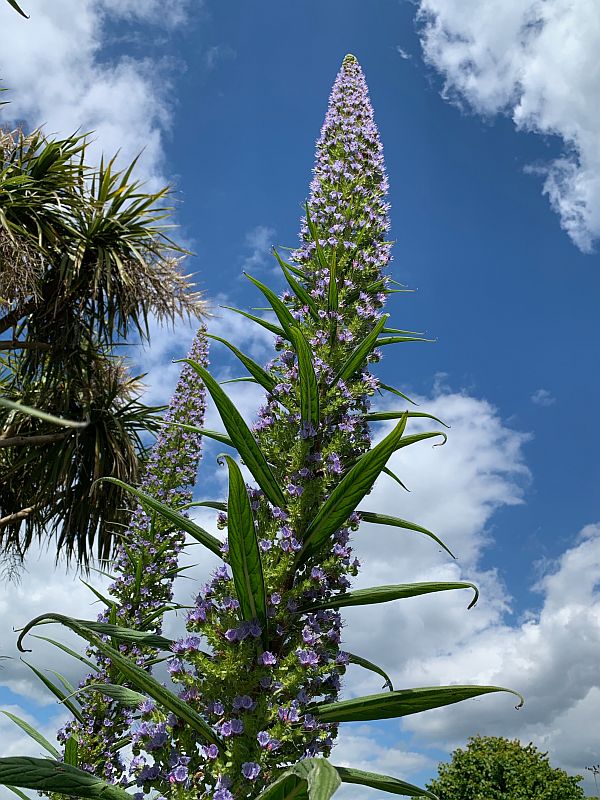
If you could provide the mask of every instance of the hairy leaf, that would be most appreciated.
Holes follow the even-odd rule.
[[[60,759],[60,753],[44,736],[25,721],[10,712],[1,709],[0,712],[9,718],[34,740],[50,753],[55,759]]]
[[[329,800],[342,783],[338,772],[327,760],[320,758],[308,758],[300,761],[288,768],[271,784],[258,795],[257,800]]]
[[[311,350],[308,343],[299,328],[291,327],[290,332],[298,360],[300,392],[300,401],[301,421],[310,422],[314,428],[318,429],[320,416],[318,383],[313,364]]]
[[[146,695],[137,692],[127,687],[116,684],[104,683],[89,683],[83,689],[83,691],[97,692],[111,698],[123,706],[135,708],[139,707],[141,703],[148,699]]]
[[[332,703],[320,703],[309,707],[310,712],[315,714],[321,722],[344,722],[377,720],[401,717],[452,704],[468,699],[491,693],[508,692],[518,697],[520,701],[519,706],[524,702],[522,696],[513,690],[494,686],[453,685],[451,686],[414,688],[364,696]]]
[[[78,767],[78,741],[75,736],[71,735],[65,744],[64,759],[64,763],[73,767]]]
[[[340,380],[346,380],[352,376],[363,364],[368,356],[376,346],[377,338],[382,330],[389,315],[384,314],[374,328],[354,349],[346,361],[332,380],[331,386],[335,387]]]
[[[234,445],[242,459],[269,500],[275,505],[281,507],[285,506],[285,498],[260,448],[253,435],[233,403],[208,371],[198,364],[188,359],[184,359],[202,378],[216,405],[226,429]]]
[[[273,248],[273,253],[277,260],[292,291],[296,296],[302,305],[307,306],[311,315],[315,320],[319,319],[317,311],[317,306],[314,300],[306,289],[299,283],[295,279],[290,270],[288,265],[282,260],[275,248]]]
[[[346,767],[335,767],[343,783],[348,783],[362,785],[392,794],[412,797],[425,798],[432,800],[438,800],[437,796],[428,791],[393,777]]]
[[[289,328],[295,324],[295,320],[288,308],[277,296],[274,292],[262,283],[251,276],[244,271],[244,274],[263,294],[269,302],[279,321],[283,329],[285,337],[289,339]]]
[[[392,516],[366,511],[359,510],[362,521],[373,524],[380,524],[393,526],[424,534],[432,539],[444,549],[452,558],[456,557],[440,538],[430,531],[414,523]]]
[[[374,421],[382,421],[402,418],[405,413],[410,418],[427,418],[435,421],[447,428],[451,427],[435,416],[423,412],[395,411],[393,412],[373,412],[365,414],[364,419],[369,422]]]
[[[263,319],[236,308],[227,306],[220,306],[223,308],[239,314],[251,320],[260,325],[274,334],[283,338],[285,337],[285,333],[283,329]]]
[[[85,771],[59,761],[29,757],[0,757],[0,784],[30,789],[46,794],[59,794],[79,798],[88,798],[92,800],[130,800],[131,795],[123,789],[102,780]]]
[[[259,620],[263,633],[263,637],[266,641],[267,618],[266,597],[262,565],[251,505],[241,471],[235,461],[230,456],[225,456],[229,470],[228,525],[229,558],[242,617],[248,621]]]
[[[83,724],[83,718],[81,712],[62,690],[55,684],[42,672],[24,659],[21,660],[31,669],[38,678],[46,687],[70,712],[79,722]]]
[[[298,608],[298,613],[310,613],[316,610],[328,608],[337,608],[377,604],[438,592],[469,588],[474,591],[474,597],[468,607],[470,609],[476,604],[479,594],[477,587],[473,583],[459,582],[422,582],[411,584],[385,585],[350,591],[335,595],[327,599],[314,603],[303,605]]]
[[[222,343],[228,347],[236,356],[246,368],[258,384],[259,383],[267,392],[271,393],[277,382],[271,375],[252,359],[243,353],[227,340],[215,335],[207,334],[207,337]]]

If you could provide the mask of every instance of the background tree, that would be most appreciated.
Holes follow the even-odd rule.
[[[50,141],[38,130],[30,134],[0,132],[0,395],[68,419],[88,422],[84,429],[60,428],[11,408],[0,407],[0,544],[5,555],[21,558],[35,538],[57,536],[57,551],[86,565],[93,552],[105,559],[113,552],[115,525],[125,522],[126,499],[119,487],[103,484],[92,490],[95,480],[108,474],[135,483],[145,452],[143,434],[156,429],[155,410],[137,401],[141,386],[114,351],[132,333],[147,340],[149,316],[171,322],[179,315],[200,316],[205,306],[197,293],[191,292],[188,277],[180,273],[180,259],[184,251],[167,236],[169,208],[164,204],[168,188],[150,194],[131,178],[134,163],[121,173],[115,169],[114,159],[94,170],[86,164],[88,142],[81,135]]]
[[[585,797],[583,790],[578,784],[583,779],[579,776],[569,776],[564,770],[551,767],[546,753],[542,753],[531,743],[524,746],[517,740],[510,740],[500,737],[477,736],[469,738],[466,749],[457,748],[453,753],[451,762],[439,764],[438,777],[429,783],[427,788],[442,800],[580,800]]]

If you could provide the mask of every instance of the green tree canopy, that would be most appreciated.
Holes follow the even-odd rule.
[[[582,800],[585,796],[582,788],[578,784],[583,779],[579,776],[569,776],[564,770],[551,767],[546,753],[542,753],[531,743],[525,746],[518,741],[500,737],[474,736],[469,739],[465,749],[459,748],[454,751],[450,763],[443,763],[439,765],[437,778],[428,783],[427,788],[442,800]]]
[[[179,268],[183,250],[169,238],[167,188],[150,194],[131,177],[134,164],[120,173],[112,160],[92,169],[87,163],[88,141],[80,135],[51,140],[38,130],[28,135],[0,130],[0,396],[70,420],[87,422],[85,429],[60,428],[11,408],[0,407],[0,547],[5,555],[21,557],[35,538],[57,536],[58,551],[85,564],[93,553],[105,559],[113,552],[116,526],[126,521],[127,498],[116,485],[94,483],[107,474],[134,483],[145,452],[143,433],[156,429],[155,410],[139,403],[140,385],[114,349],[133,333],[147,339],[149,316],[169,322],[186,313],[197,318],[205,306]]]

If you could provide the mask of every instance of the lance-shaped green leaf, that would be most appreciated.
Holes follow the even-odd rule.
[[[82,583],[105,605],[110,608],[112,606],[119,606],[119,604],[114,600],[107,597],[97,590],[93,585],[88,583],[82,579],[80,579],[81,583]]]
[[[223,512],[227,512],[227,502],[221,501],[196,501],[184,505],[180,508],[183,509],[194,507],[205,507],[213,509],[219,511]]]
[[[84,626],[98,634],[107,636],[117,641],[140,645],[165,650],[169,650],[174,641],[159,635],[110,623],[104,623],[91,620],[79,619],[74,619],[78,624]]]
[[[91,661],[62,643],[50,638],[39,635],[32,634],[33,638],[43,640],[55,646],[80,661],[89,668],[99,672],[99,667]]]
[[[420,405],[397,389],[389,385],[379,382],[379,388],[388,391],[401,397],[408,402],[414,405]]]
[[[373,512],[358,510],[362,521],[373,524],[389,525],[423,534],[431,538],[447,552],[452,558],[456,557],[440,538],[430,531],[421,526],[403,519],[392,516],[380,514]]]
[[[432,446],[440,446],[446,443],[448,436],[442,432],[425,432],[422,433],[410,435],[400,440],[396,448],[398,450],[424,440],[436,437],[442,437],[443,441]]]
[[[117,668],[133,686],[151,697],[196,731],[204,740],[221,747],[221,742],[212,729],[194,709],[151,676],[147,671],[125,656],[118,650],[102,640],[96,633],[76,619],[54,613],[50,613],[34,618],[22,630],[17,641],[17,648],[24,653],[22,642],[25,635],[36,625],[55,621],[69,628],[78,635],[86,640],[111,660],[113,666]]]
[[[391,344],[410,342],[426,342],[431,343],[436,341],[422,337],[418,336],[390,336],[388,337],[384,337],[377,340],[377,346],[383,346]]]
[[[272,504],[279,507],[285,507],[286,503],[285,498],[259,446],[245,422],[233,403],[208,371],[198,364],[188,359],[184,359],[202,378],[219,412],[224,425],[236,449],[258,484]]]
[[[253,284],[258,287],[270,304],[278,319],[283,329],[285,337],[289,339],[289,327],[295,324],[295,320],[288,308],[277,296],[274,292],[265,285],[248,274],[244,272],[244,274]]]
[[[259,794],[256,800],[329,800],[342,783],[338,772],[327,760],[320,758],[308,758],[300,761],[288,768],[271,784]]]
[[[335,767],[343,783],[357,784],[393,794],[411,797],[424,798],[428,798],[431,800],[438,800],[437,796],[426,790],[393,777],[346,767]]]
[[[96,692],[111,698],[123,706],[135,708],[139,708],[140,704],[148,699],[146,695],[135,691],[127,687],[116,684],[102,683],[90,683],[83,687],[80,691],[91,692]]]
[[[309,293],[293,276],[289,267],[281,258],[274,247],[273,252],[277,260],[292,291],[296,296],[302,305],[307,306],[311,315],[315,320],[319,320],[317,306],[314,300]]]
[[[319,425],[320,414],[319,403],[319,388],[312,360],[312,354],[308,343],[299,328],[291,327],[290,332],[295,350],[298,358],[301,421],[306,423],[310,422],[316,431]]]
[[[474,596],[468,608],[472,608],[478,600],[479,592],[474,584],[466,582],[421,582],[410,584],[386,585],[350,591],[335,595],[319,602],[302,605],[298,608],[298,613],[309,613],[320,609],[331,608],[338,608],[378,604],[427,594],[468,588],[474,590]]]
[[[242,618],[248,621],[258,620],[266,641],[267,617],[266,596],[262,565],[252,510],[247,490],[240,470],[236,462],[230,456],[225,456],[229,471],[228,524],[229,559]]]
[[[450,686],[415,688],[369,695],[332,703],[320,703],[308,707],[309,712],[314,714],[321,722],[337,722],[368,721],[401,717],[452,704],[490,693],[507,692],[516,696],[520,699],[519,708],[523,703],[523,697],[516,691],[501,687],[491,686],[454,685]]]
[[[358,655],[345,651],[350,663],[356,665],[373,672],[383,677],[385,682],[382,688],[386,688],[393,692],[393,685],[391,680],[387,673],[382,668],[370,661]]]
[[[373,412],[365,414],[364,419],[369,422],[374,421],[384,421],[396,419],[400,419],[405,413],[410,418],[425,418],[437,422],[447,428],[451,427],[445,423],[440,419],[430,414],[423,412],[397,411],[387,411],[385,412]]]
[[[269,392],[271,393],[277,382],[271,375],[252,359],[243,353],[227,340],[215,335],[210,334],[206,334],[208,338],[215,340],[222,343],[229,348],[245,367],[255,380]]]
[[[100,479],[102,480],[114,483],[120,486],[135,496],[140,501],[141,505],[154,511],[171,523],[177,528],[190,534],[194,539],[202,544],[218,556],[222,558],[222,544],[218,539],[208,532],[186,517],[142,491],[123,482],[118,479],[110,477]]]
[[[61,702],[80,723],[84,723],[83,717],[80,710],[71,701],[66,693],[64,692],[41,671],[24,659],[21,660],[30,668],[47,689]]]
[[[220,306],[225,309],[230,310],[243,316],[260,325],[275,335],[285,338],[285,333],[283,329],[268,321],[244,311],[233,307],[225,306]]]
[[[19,789],[13,786],[8,785],[5,787],[15,794],[22,800],[31,800],[31,799],[27,794],[23,792]]]
[[[224,381],[220,381],[220,385],[224,385],[234,383],[245,382],[257,384],[258,383],[253,377],[246,376],[230,379]]]
[[[29,20],[29,17],[21,8],[16,1],[17,0],[8,0],[9,5],[25,18]]]
[[[354,349],[346,361],[332,380],[331,386],[335,387],[340,380],[347,380],[359,369],[363,366],[368,356],[377,345],[377,339],[389,316],[390,315],[384,314],[374,328]]]
[[[310,234],[315,244],[317,259],[322,270],[329,270],[326,256],[320,241],[318,231],[311,217],[310,210],[308,202],[305,203],[306,218]]]
[[[71,766],[76,767],[78,766],[78,741],[75,736],[71,735],[65,744],[64,757],[64,763]]]
[[[400,478],[391,470],[387,467],[382,468],[382,473],[387,475],[400,485],[405,491],[410,492],[410,491]]]
[[[60,759],[61,755],[57,749],[39,732],[25,721],[10,712],[1,709],[0,712],[10,719],[34,740],[52,755],[55,759]]]
[[[131,800],[131,795],[122,788],[104,781],[87,772],[60,761],[29,757],[0,757],[0,784],[35,790],[44,794],[56,794],[92,800]]]
[[[338,309],[339,303],[337,281],[337,262],[334,250],[334,253],[329,271],[328,298],[328,312],[336,312]]]
[[[363,498],[370,490],[391,455],[397,448],[406,426],[406,416],[397,425],[381,442],[361,457],[334,488],[329,497],[323,504],[304,533],[302,547],[297,556],[296,566],[300,565],[312,554],[318,551],[333,534],[337,530],[341,527]]]
[[[0,397],[0,405],[26,415],[35,417],[47,422],[63,427],[68,427],[78,429],[86,428],[89,422],[73,421],[52,415],[38,409],[21,404],[21,403],[12,401],[6,398]]]
[[[183,423],[169,422],[161,422],[160,424],[167,426],[173,425],[187,431],[199,434],[200,435],[214,440],[233,448],[236,448],[233,442],[226,434],[216,431],[214,431]]]

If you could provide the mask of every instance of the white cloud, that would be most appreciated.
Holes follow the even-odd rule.
[[[403,60],[410,60],[412,57],[412,55],[399,45],[396,45],[396,50],[400,56]]]
[[[556,399],[549,390],[542,388],[535,390],[530,399],[532,403],[539,406],[544,407],[548,407],[556,403]]]
[[[209,47],[207,50],[204,57],[204,61],[206,68],[210,71],[216,69],[217,66],[224,61],[235,59],[237,55],[236,51],[231,46],[224,44],[220,44]]]
[[[159,25],[161,32],[183,22],[188,2],[149,0],[142,4],[128,0],[124,3],[113,0],[90,0],[84,3],[73,3],[68,0],[54,0],[50,3],[31,0],[28,4],[29,20],[25,20],[7,8],[2,10],[2,24],[0,28],[0,71],[4,85],[10,89],[10,105],[3,108],[4,126],[15,120],[24,120],[27,129],[43,125],[48,134],[67,135],[76,131],[93,132],[90,159],[98,161],[101,152],[110,157],[120,150],[119,164],[124,165],[143,151],[136,174],[146,180],[150,189],[164,185],[164,138],[169,129],[171,118],[169,95],[171,67],[168,61],[131,57],[126,54],[112,61],[104,59],[103,48],[109,43],[107,27],[111,21],[129,21],[141,26]]]
[[[600,80],[600,62],[597,57],[600,40],[600,19],[596,0],[489,0],[418,0],[424,58],[441,72],[445,79],[443,95],[448,99],[468,104],[477,112],[486,115],[501,113],[511,116],[517,129],[561,137],[564,145],[562,156],[535,170],[544,176],[543,191],[560,217],[561,225],[580,249],[588,253],[600,235],[600,107],[597,101],[597,87]]]
[[[249,253],[243,260],[242,269],[247,270],[255,269],[264,266],[268,258],[275,233],[275,229],[268,226],[259,225],[247,232],[245,239],[245,245]]]

